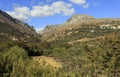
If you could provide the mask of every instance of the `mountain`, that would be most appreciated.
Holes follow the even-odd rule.
[[[68,75],[63,76],[63,74],[62,72],[62,77],[67,77],[65,76],[72,77],[120,77],[120,67],[119,62],[120,64],[120,57],[117,55],[120,55],[119,50],[120,52],[120,19],[118,18],[94,18],[93,16],[85,15],[80,15],[76,14],[78,15],[74,15],[70,18],[64,23],[59,25],[48,25],[43,31],[41,36],[44,40],[46,39],[51,45],[52,51],[50,56],[52,56],[59,60],[63,64],[64,68],[61,69],[65,71],[61,71],[64,72],[65,72],[66,70]]]
[[[38,35],[33,28],[28,25],[29,24],[23,23],[23,22],[13,18],[6,13],[0,10],[0,77],[39,77],[91,77],[120,77],[120,19],[118,18],[104,18],[98,19],[88,15],[74,15],[64,23],[63,24],[51,25],[47,25],[45,29],[40,33],[41,35],[40,40]]]
[[[68,23],[71,24],[75,22],[79,22],[77,21],[81,22],[86,22],[87,20],[91,20],[96,19],[92,16],[91,16],[84,14],[76,14],[74,15],[65,22],[67,25]],[[81,20],[82,20],[83,21],[81,21]]]
[[[1,10],[0,11],[0,35],[1,37],[5,37],[9,38],[13,40],[21,40],[28,39],[32,37],[37,37],[38,35],[33,27],[28,25],[28,24],[21,21],[12,17],[5,12]]]
[[[120,24],[120,19],[118,18],[98,18],[100,19],[95,18],[92,16],[87,15],[83,14],[82,15],[80,14],[76,14],[74,15],[65,22],[65,23],[58,25],[47,26],[43,31],[42,34],[42,38],[47,40],[50,41],[56,40],[58,39],[65,40],[65,38],[68,42],[68,39],[72,41],[77,40],[83,38],[94,38],[96,37],[105,35],[118,31],[119,34]]]

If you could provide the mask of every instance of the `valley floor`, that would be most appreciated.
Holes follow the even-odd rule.
[[[52,57],[42,56],[35,56],[37,57],[33,57],[32,56],[33,60],[38,61],[41,65],[42,62],[45,63],[45,66],[49,66],[53,68],[54,70],[62,67],[62,63],[57,60],[56,59]]]

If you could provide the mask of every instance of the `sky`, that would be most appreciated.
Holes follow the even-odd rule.
[[[120,18],[120,0],[0,0],[0,9],[6,12],[13,17],[29,24],[31,26],[35,26],[33,27],[37,30],[40,30],[44,28],[47,25],[57,24],[61,24],[63,23],[73,15],[76,14],[85,14],[93,16],[96,18]]]

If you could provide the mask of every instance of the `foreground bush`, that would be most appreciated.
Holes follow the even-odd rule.
[[[44,65],[44,63],[40,63],[36,61],[32,60],[34,59],[29,58],[27,52],[23,49],[17,46],[15,46],[6,51],[2,53],[0,53],[0,77],[59,77],[59,73],[58,75],[59,71],[58,73],[57,70],[53,70],[51,67],[47,66]]]

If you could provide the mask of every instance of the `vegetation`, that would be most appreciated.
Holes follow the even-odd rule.
[[[28,44],[25,45],[29,48],[28,49],[24,46],[17,43],[13,45],[12,42],[6,43],[2,46],[5,48],[0,50],[5,52],[0,52],[0,76],[3,77],[105,77],[103,76],[110,77],[119,77],[120,75],[120,46],[120,35],[116,34],[112,34],[108,36],[104,36],[104,37],[94,41],[91,46],[90,40],[90,42],[78,43],[74,45],[70,45],[64,44],[61,45],[56,41],[57,46],[52,45],[54,44],[53,42],[51,46],[50,47],[49,43],[45,42],[33,44],[28,43]],[[63,67],[62,68],[57,70],[53,70],[50,66],[44,66],[44,63],[38,63],[38,62],[33,60],[32,57],[32,56],[36,56],[37,53],[37,56],[39,52],[39,55],[43,55],[50,56],[54,57],[58,59],[63,63]],[[43,50],[47,48],[49,48],[49,50]],[[27,55],[30,54],[30,53],[34,55]],[[35,53],[31,53],[32,52],[33,52]],[[38,44],[38,48],[37,46]]]
[[[41,64],[40,66],[40,64],[36,62],[31,59],[30,58],[25,50],[17,46],[15,46],[9,49],[9,50],[5,52],[0,54],[0,67],[1,65],[0,70],[0,77],[53,77],[51,76],[55,73],[48,67],[43,67],[45,66]]]
[[[39,37],[37,33],[35,33],[34,29],[30,27],[26,24],[14,19],[6,14],[2,14],[0,15],[4,18],[2,19],[7,19],[6,23],[2,22],[0,22],[0,77],[120,77],[120,30],[115,27],[120,25],[120,20],[116,19],[112,20],[113,19],[97,19],[100,21],[98,21],[90,17],[82,19],[84,23],[80,23],[80,20],[75,19],[75,23],[71,23],[74,19],[74,17],[67,22],[65,23],[69,25],[68,26],[64,25],[58,27],[56,26],[52,27],[48,26],[47,29],[45,36],[44,34]],[[46,63],[46,61],[41,61],[36,57],[40,57],[42,56],[46,58],[47,57],[51,57],[55,59],[55,61],[61,63],[61,64],[60,68],[54,68],[49,64]],[[103,25],[106,25],[111,26],[115,29],[110,28],[102,29],[100,25],[107,27]],[[8,23],[7,22],[7,21],[13,21]],[[7,18],[4,16],[8,16]],[[77,17],[79,16],[75,16],[75,18]],[[16,30],[19,29],[21,30]]]
[[[55,57],[59,58],[64,64],[64,68],[63,68],[65,72],[67,71],[68,76],[70,73],[70,77],[119,77],[120,75],[120,63],[119,65],[120,61],[120,51],[119,53],[120,49],[120,38],[119,40],[120,36],[118,35],[110,35],[112,36],[108,35],[110,36],[106,36],[103,38],[95,41],[93,41],[97,43],[96,44],[91,45],[87,42],[82,44],[77,44],[67,49],[65,47],[57,48],[59,47],[55,48],[54,49],[52,55]],[[72,76],[73,75],[75,76]]]

